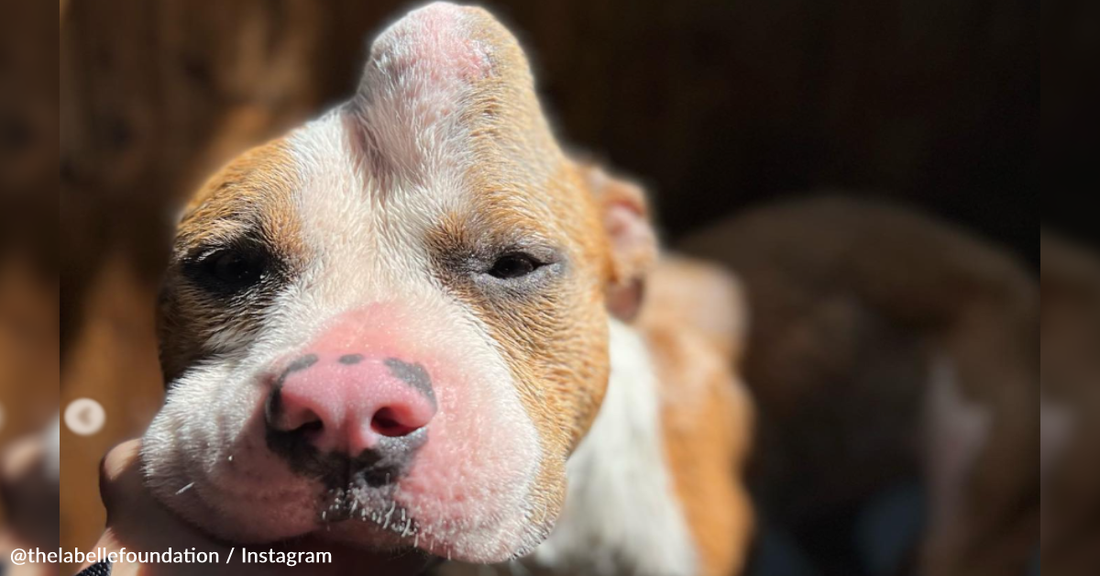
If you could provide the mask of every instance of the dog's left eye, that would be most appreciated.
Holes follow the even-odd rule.
[[[231,295],[241,292],[258,283],[264,278],[267,267],[267,259],[261,251],[244,248],[222,248],[201,256],[189,267],[188,274],[203,287],[213,292],[225,295]]]
[[[513,279],[522,277],[532,273],[543,265],[543,264],[530,255],[522,252],[514,252],[503,255],[496,260],[488,271],[488,274],[499,279]]]

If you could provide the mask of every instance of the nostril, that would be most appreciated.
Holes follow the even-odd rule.
[[[310,436],[320,433],[324,427],[323,423],[320,418],[314,416],[314,418],[290,430],[289,432]]]
[[[286,403],[283,398],[277,398],[274,402],[270,402],[267,409],[267,416],[268,426],[276,430],[289,433],[304,434],[317,434],[324,428],[323,418],[311,408],[298,405],[293,401]]]
[[[381,435],[389,437],[399,437],[408,435],[420,428],[420,426],[412,426],[403,422],[398,412],[391,408],[382,408],[373,417],[371,423],[371,427],[374,432]]]

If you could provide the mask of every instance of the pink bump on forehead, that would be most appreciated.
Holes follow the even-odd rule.
[[[397,89],[403,98],[414,100],[428,100],[440,102],[460,97],[472,82],[488,77],[491,72],[491,61],[484,45],[472,38],[471,20],[463,7],[445,3],[436,3],[410,13],[385,31],[374,43],[364,87],[370,100],[381,90]]]
[[[429,70],[434,81],[457,77],[467,81],[485,77],[489,71],[489,60],[483,47],[469,37],[470,32],[461,8],[450,4],[438,3],[409,14],[402,39],[409,43],[414,60]]]
[[[457,162],[462,156],[461,151],[449,147],[461,144],[463,107],[469,105],[475,84],[493,75],[491,48],[475,37],[485,17],[475,10],[445,3],[436,3],[412,12],[385,30],[374,43],[357,98],[360,121],[378,177],[396,176],[416,180],[431,168],[427,163],[444,161]]]

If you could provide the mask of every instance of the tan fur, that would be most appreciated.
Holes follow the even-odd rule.
[[[646,309],[641,321],[650,323],[657,321],[667,325],[683,325],[704,336],[739,368],[743,358],[745,340],[751,315],[746,306],[744,291],[740,281],[731,273],[707,262],[674,254],[664,256],[646,277]]]
[[[596,164],[581,164],[581,173],[588,187],[594,193],[602,219],[603,226],[611,238],[614,257],[610,263],[610,278],[606,293],[608,308],[619,318],[632,319],[641,305],[644,289],[644,281],[657,257],[657,241],[649,224],[650,216],[644,192],[638,184],[620,177],[613,177]]]
[[[608,378],[606,315],[603,311],[603,287],[601,283],[566,284],[536,301],[495,303],[470,291],[459,290],[458,295],[477,309],[481,318],[490,328],[494,339],[501,343],[507,361],[520,386],[520,397],[537,425],[546,455],[565,455],[572,451],[594,419]],[[600,229],[594,207],[572,168],[565,164],[557,177],[542,184],[540,195],[550,206],[529,200],[529,194],[489,194],[476,214],[491,214],[480,223],[449,217],[433,234],[432,244],[440,251],[461,243],[464,237],[501,231],[529,230],[569,242],[573,276],[602,278],[609,274],[601,264],[609,261],[607,242],[601,234],[591,234]],[[548,499],[537,508],[545,515],[561,507],[564,485],[549,480],[564,473],[565,458],[543,461],[540,483],[548,489],[541,495]]]
[[[752,406],[745,389],[731,367],[737,362],[732,353],[743,336],[739,328],[717,328],[701,311],[730,312],[727,321],[737,321],[743,310],[734,279],[714,267],[682,258],[662,259],[647,281],[647,300],[637,324],[649,343],[659,377],[666,453],[675,482],[676,493],[694,537],[701,576],[738,575],[744,564],[753,526],[753,512],[741,476],[752,440]]]
[[[298,184],[284,141],[279,139],[256,148],[238,157],[210,178],[189,202],[180,223],[161,297],[158,326],[161,344],[160,356],[166,383],[180,375],[183,369],[210,351],[203,348],[205,335],[218,326],[225,325],[234,312],[225,310],[193,290],[181,289],[179,265],[194,251],[228,237],[249,223],[257,224],[267,241],[290,266],[309,257],[301,240],[295,200]]]

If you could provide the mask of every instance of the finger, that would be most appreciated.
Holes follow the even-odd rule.
[[[136,439],[121,443],[107,453],[101,461],[99,480],[100,494],[108,515],[109,525],[121,511],[129,510],[143,499],[145,494],[143,489],[140,470],[140,457],[141,441]]]
[[[130,440],[112,448],[100,463],[100,494],[107,512],[107,529],[123,545],[147,548],[161,542],[170,542],[173,538],[185,537],[202,540],[157,501],[144,484],[140,454],[142,443],[138,440]]]
[[[172,541],[185,532],[172,517],[157,504],[144,486],[141,470],[141,443],[138,438],[121,443],[111,449],[100,462],[99,485],[101,498],[107,511],[107,526],[94,549],[119,553],[124,547],[133,550],[158,550],[163,548],[164,541]],[[146,567],[135,563],[119,562],[112,565],[110,575],[115,576],[134,576],[147,573]]]

